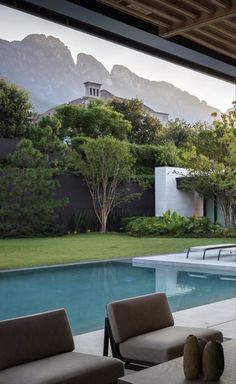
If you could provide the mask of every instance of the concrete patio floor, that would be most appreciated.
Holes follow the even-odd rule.
[[[236,299],[234,298],[206,305],[204,305],[180,311],[174,313],[175,324],[178,325],[197,326],[202,327],[213,328],[221,330],[225,338],[236,339]],[[90,353],[98,355],[102,355],[103,347],[103,330],[100,330],[75,336],[74,339],[77,352],[78,351],[86,353]]]
[[[236,278],[236,253],[225,249],[221,256],[219,261],[217,260],[218,252],[214,250],[212,251],[207,251],[205,260],[203,260],[203,252],[191,252],[188,259],[186,257],[186,252],[180,253],[151,256],[149,257],[136,257],[132,259],[133,265],[143,267],[158,268],[159,266],[172,267],[170,268],[176,267],[180,270],[186,270],[184,271],[192,270],[196,271],[196,270],[208,273],[218,273],[235,275]]]

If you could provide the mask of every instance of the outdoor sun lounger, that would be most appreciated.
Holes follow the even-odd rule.
[[[114,302],[107,305],[107,312],[108,316],[105,320],[104,349],[103,352],[104,356],[108,356],[108,346],[110,342],[113,357],[119,358],[125,362],[126,368],[139,369],[158,364],[168,361],[183,355],[183,350],[185,341],[188,335],[193,334],[200,338],[202,337],[211,340],[223,341],[223,336],[221,332],[216,329],[179,326],[175,326],[173,317],[165,293],[156,293],[127,299]]]
[[[76,352],[74,352],[74,343],[68,319],[64,309],[57,310],[14,319],[0,321],[0,384],[46,384],[50,383],[57,384],[105,384],[116,383],[118,378],[124,375],[123,363],[117,359]]]
[[[203,260],[205,259],[206,253],[207,251],[212,250],[219,250],[217,259],[219,262],[221,254],[221,253],[223,250],[224,249],[230,249],[235,248],[235,254],[236,252],[236,244],[217,244],[215,245],[211,245],[201,246],[191,247],[186,250],[187,251],[186,258],[190,258],[189,257],[190,252],[196,252],[203,251]]]

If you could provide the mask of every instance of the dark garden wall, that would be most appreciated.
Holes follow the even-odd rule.
[[[64,209],[60,218],[60,222],[68,231],[91,230],[99,230],[99,224],[95,216],[93,208],[92,201],[88,188],[84,180],[80,177],[69,173],[59,175],[58,179],[61,186],[56,192],[56,199],[60,199],[64,197],[69,197],[69,203]],[[125,187],[129,188],[130,193],[143,192],[140,198],[122,204],[112,212],[108,221],[108,230],[119,230],[121,226],[121,218],[129,216],[155,216],[155,198],[154,187],[144,191],[135,183],[129,183]]]
[[[57,190],[55,196],[56,199],[68,198],[69,202],[63,210],[58,221],[64,227],[66,231],[71,232],[94,230],[99,230],[100,226],[94,212],[91,197],[87,186],[84,180],[80,177],[70,173],[65,173],[58,176],[60,186]],[[144,191],[135,183],[131,183],[124,186],[129,189],[130,193],[142,193],[139,199],[136,199],[126,203],[124,203],[114,209],[108,220],[108,230],[121,230],[121,221],[123,217],[132,216],[155,216],[155,198],[154,187]],[[0,158],[3,158],[9,154],[13,153],[19,140],[15,139],[0,138]]]

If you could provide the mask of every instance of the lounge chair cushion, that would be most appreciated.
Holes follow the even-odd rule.
[[[113,336],[116,343],[120,343],[132,337],[166,327],[172,326],[174,322],[172,314],[165,293],[155,293],[147,295],[118,301],[116,301],[107,305],[107,312]]]
[[[69,352],[24,364],[19,365],[5,370],[0,373],[0,384],[81,384],[107,384],[117,380],[117,378],[124,375],[124,371],[122,361],[115,359],[106,357],[89,355],[75,352]]]
[[[213,329],[205,328],[199,328],[175,326],[168,327],[137,336],[125,341],[119,345],[120,353],[124,359],[128,359],[158,364],[178,357],[183,355],[183,348],[185,340],[189,334],[193,334],[199,337],[203,337],[212,340],[216,340],[223,341],[223,336],[221,332]]]
[[[74,348],[73,338],[67,316],[64,309],[60,309],[55,311],[38,314],[36,315],[2,321],[0,321],[0,371],[7,368],[20,364],[26,363],[60,353],[71,352]]]

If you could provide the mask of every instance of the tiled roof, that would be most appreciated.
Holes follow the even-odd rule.
[[[114,98],[121,101],[128,100],[125,98],[119,97],[114,95],[110,92],[105,89],[101,89],[100,94],[100,99],[105,100],[109,100],[113,98]],[[61,105],[86,105],[89,100],[94,100],[94,98],[92,97],[83,96],[83,97],[78,98],[71,101],[67,103]],[[144,103],[143,106],[144,111],[153,115],[159,115],[157,114],[168,116],[169,114],[167,113],[155,111],[146,105]],[[52,115],[59,106],[59,105],[57,106],[52,108],[48,110],[41,115],[42,116]]]

